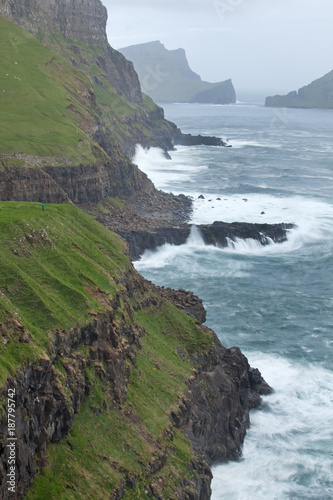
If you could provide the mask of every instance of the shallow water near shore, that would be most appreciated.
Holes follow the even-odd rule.
[[[221,249],[204,245],[199,232],[194,229],[187,243],[179,247],[165,245],[153,252],[146,252],[135,265],[141,274],[157,284],[190,289],[202,298],[207,311],[207,325],[214,329],[225,347],[239,346],[254,367],[258,367],[267,381],[274,389],[274,393],[263,399],[262,408],[251,413],[251,426],[246,437],[241,461],[214,466],[213,500],[293,499],[326,500],[333,498],[333,207],[333,112],[321,110],[277,110],[244,103],[231,106],[176,104],[165,106],[166,117],[176,123],[186,133],[215,135],[229,139],[232,148],[196,147],[179,147],[167,161],[158,149],[146,151],[138,147],[135,161],[152,179],[157,187],[168,192],[183,193],[193,197],[193,224],[211,223],[216,220],[270,223],[293,222],[298,226],[288,233],[288,242],[263,247],[251,240],[231,242],[228,248]]]

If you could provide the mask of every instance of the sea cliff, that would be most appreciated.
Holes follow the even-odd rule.
[[[237,348],[224,349],[213,332],[203,325],[205,312],[199,299],[189,292],[160,289],[142,278],[132,267],[127,242],[106,228],[124,211],[127,229],[143,222],[152,229],[157,218],[165,227],[184,222],[190,211],[190,201],[184,196],[173,196],[157,191],[149,179],[129,159],[136,143],[171,150],[177,140],[193,143],[192,138],[182,135],[175,125],[164,119],[163,110],[142,94],[133,65],[109,46],[105,33],[106,11],[100,1],[0,0],[0,51],[2,56],[0,123],[0,233],[1,255],[0,278],[0,461],[1,497],[5,499],[69,498],[151,498],[206,499],[210,498],[211,462],[239,457],[251,408],[260,404],[260,395],[271,390]],[[213,141],[215,146],[223,146],[222,140],[198,137],[198,141]],[[14,492],[8,489],[11,474],[14,478]],[[15,414],[15,426],[7,416]]]
[[[163,44],[159,41],[155,41],[118,49],[122,54],[133,63],[138,74],[143,91],[155,101],[163,103],[168,102],[188,102],[222,104],[236,103],[236,94],[231,79],[220,82],[212,83],[202,81],[199,75],[192,71],[189,65],[186,55],[185,50],[181,48],[176,50],[167,50]]]
[[[333,109],[333,71],[314,81],[308,85],[301,88],[297,91],[293,91],[288,94],[283,96],[279,95],[267,97],[265,103],[266,107],[314,108],[329,109]]]

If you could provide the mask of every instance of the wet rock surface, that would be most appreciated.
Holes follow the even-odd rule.
[[[292,224],[266,224],[234,223],[216,222],[210,225],[201,225],[197,226],[200,233],[205,244],[217,246],[222,248],[227,246],[238,239],[251,239],[257,241],[264,246],[272,242],[277,243],[281,243],[287,240],[287,232],[295,226]],[[174,245],[182,245],[186,242],[191,232],[191,225],[187,224],[183,224],[179,226],[167,227],[160,227],[147,231],[137,231],[133,230],[128,232],[117,230],[118,234],[128,241],[131,257],[134,260],[138,260],[145,250],[153,250],[166,243]]]

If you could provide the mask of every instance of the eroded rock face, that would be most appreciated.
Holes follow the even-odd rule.
[[[137,166],[123,159],[122,163],[115,165],[111,161],[104,164],[99,164],[57,167],[31,168],[20,167],[10,168],[4,168],[0,173],[0,200],[5,201],[23,201],[51,203],[96,203],[108,196],[130,196],[137,192],[148,195],[154,191],[154,186],[145,174],[139,170]]]
[[[130,196],[139,191],[146,194],[154,192],[154,187],[152,183],[144,173],[139,170],[137,166],[124,159],[122,162],[116,165],[111,161],[104,164],[85,165],[81,165],[74,167],[45,167],[44,170],[67,195],[72,202],[77,203],[95,203],[108,196],[116,197],[123,196]]]
[[[7,441],[7,414],[2,415],[0,434],[0,476],[1,482],[0,497],[4,499],[11,498],[23,499],[32,484],[36,468],[42,466],[48,444],[58,442],[68,434],[72,426],[74,414],[79,412],[81,403],[84,397],[90,394],[92,387],[85,374],[87,367],[95,367],[102,382],[112,388],[115,405],[121,405],[125,402],[130,371],[129,364],[135,363],[136,355],[134,350],[140,346],[139,338],[143,333],[138,326],[124,325],[120,328],[115,326],[113,312],[108,317],[100,315],[89,325],[83,328],[74,328],[70,332],[58,331],[54,339],[51,356],[29,365],[20,374],[9,380],[2,394],[3,398],[7,398],[8,389],[15,389],[16,415],[16,431],[17,443],[16,448],[17,458],[16,462],[17,472],[17,495],[13,495],[8,491],[6,482],[7,466],[7,453],[4,445]],[[55,367],[55,361],[61,359],[66,372],[65,379],[61,383]],[[85,356],[75,350],[82,345],[89,346],[89,355]],[[114,313],[117,309],[117,298],[114,303]],[[65,387],[70,392],[70,396],[66,395]]]
[[[180,309],[186,303],[193,300],[192,294],[183,290],[161,292],[163,298],[150,294],[155,288],[137,275],[128,275],[124,282],[126,291],[113,298],[109,315],[96,314],[87,326],[66,331],[58,330],[53,339],[50,355],[44,357],[24,368],[14,377],[10,379],[1,394],[1,400],[6,401],[8,388],[15,389],[17,451],[16,472],[17,496],[9,494],[6,483],[7,461],[5,446],[7,440],[6,411],[0,417],[0,496],[5,500],[12,498],[22,500],[31,486],[37,469],[43,467],[46,450],[50,443],[56,443],[65,438],[70,432],[75,414],[79,412],[84,397],[91,393],[92,385],[86,374],[87,368],[94,369],[112,397],[115,411],[131,412],[130,407],[124,410],[131,370],[136,361],[137,352],[141,347],[141,339],[145,334],[144,329],[135,323],[133,311],[128,302],[126,308],[128,319],[119,323],[116,313],[120,305],[140,289],[143,302],[136,307],[156,305],[156,300],[164,300],[164,295],[172,295]],[[260,404],[260,394],[269,393],[271,389],[263,380],[259,372],[250,368],[247,360],[237,348],[227,349],[222,346],[216,336],[210,332],[213,343],[197,354],[193,361],[195,372],[188,382],[188,390],[179,399],[170,415],[170,428],[166,430],[171,441],[174,427],[182,429],[191,442],[196,457],[188,464],[189,476],[183,480],[175,492],[177,500],[209,500],[211,493],[210,485],[212,476],[210,465],[214,462],[239,457],[241,447],[249,422],[249,409]],[[150,490],[158,498],[161,485],[151,476],[162,469],[166,462],[165,449],[156,443],[156,449],[147,469],[142,471],[148,481]],[[139,478],[125,474],[111,498],[121,498],[127,488],[133,488]],[[64,370],[60,377],[56,365],[60,359]],[[185,357],[185,353],[178,349],[178,356]]]
[[[18,168],[5,168],[0,171],[0,199],[4,201],[32,201],[48,203],[70,203],[69,198],[60,186],[46,173],[42,170],[37,168],[27,168],[22,167]]]
[[[55,29],[67,38],[106,47],[107,41],[106,34],[107,10],[99,0],[22,0],[18,2],[14,0],[0,0],[0,16],[9,19],[35,34],[42,28],[45,33],[49,33]]]
[[[256,370],[257,379],[252,377],[253,371],[250,367],[247,359],[237,347],[227,349],[221,345],[214,333],[214,345],[210,350],[197,357],[197,375],[190,385],[190,392],[184,397],[179,414],[175,414],[175,423],[183,428],[197,454],[204,452],[209,464],[240,458],[242,445],[249,423],[249,412],[251,408],[260,406],[260,395],[269,394],[272,390],[262,377],[260,372]]]
[[[179,309],[188,315],[192,317],[201,324],[206,322],[206,311],[203,305],[203,301],[197,295],[193,294],[193,292],[182,289],[175,290],[169,287],[168,288],[160,287],[152,285],[158,294],[165,298],[171,302]]]

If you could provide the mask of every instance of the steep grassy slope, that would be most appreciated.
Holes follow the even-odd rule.
[[[105,160],[107,156],[94,140],[89,137],[89,131],[98,117],[96,106],[94,110],[90,83],[87,77],[54,52],[40,44],[28,32],[5,20],[0,18],[0,56],[1,60],[0,81],[0,154],[22,153],[34,156],[51,157],[54,164],[88,163],[98,160]]]
[[[0,243],[1,253],[0,286],[1,293],[0,308],[0,321],[7,331],[6,344],[0,343],[1,368],[0,381],[4,383],[8,375],[13,373],[22,362],[34,358],[49,347],[48,332],[53,332],[57,329],[69,329],[76,325],[84,325],[91,321],[92,313],[104,311],[96,294],[100,289],[111,299],[116,289],[115,280],[131,266],[124,254],[125,244],[112,233],[92,220],[88,215],[72,206],[66,205],[48,205],[43,212],[40,204],[12,203],[0,202]],[[21,341],[25,331],[27,335],[27,343]]]
[[[42,41],[71,61],[86,74],[91,82],[98,107],[101,111],[105,126],[111,130],[113,135],[127,153],[131,154],[136,143],[158,146],[168,149],[172,148],[172,138],[177,126],[164,119],[164,112],[162,108],[155,104],[151,98],[141,92],[138,78],[130,62],[126,61],[123,55],[110,47],[107,49],[86,44],[79,40],[72,40],[64,37],[59,33],[53,33],[48,37],[42,37]],[[115,69],[122,66],[121,79],[116,88],[114,78]],[[131,88],[125,95],[121,93],[121,86]]]
[[[96,101],[96,97],[91,81],[96,70],[87,63],[93,74],[87,75],[71,62],[71,58],[66,59],[57,52],[41,44],[27,31],[0,17],[0,55],[1,59],[0,80],[0,199],[7,200],[62,202],[71,200],[77,203],[96,202],[108,195],[121,196],[130,196],[137,192],[153,192],[153,185],[125,155],[120,145],[128,140],[130,145],[136,142],[127,117],[136,110],[136,105],[127,101],[106,81],[103,88],[95,84],[100,105]],[[98,47],[85,46],[86,56],[93,66],[94,57],[98,58],[101,51]],[[141,138],[147,131],[147,126],[138,124],[135,128]],[[60,34],[56,41],[65,43]]]
[[[140,84],[132,63],[108,44],[106,32],[107,12],[100,0],[60,0],[56,5],[50,0],[20,0],[16,6],[16,0],[3,0],[0,4],[0,16],[29,31],[42,45],[50,48],[67,61],[71,67],[78,68],[85,74],[90,86],[91,107],[98,110],[98,119],[95,124],[95,131],[90,124],[88,136],[99,143],[109,156],[113,155],[116,144],[131,156],[137,143],[147,146],[159,146],[166,150],[172,148],[172,139],[177,127],[165,120],[163,110],[141,93]]]
[[[178,409],[179,399],[187,388],[187,384],[194,372],[192,356],[213,344],[210,334],[198,327],[193,319],[185,315],[169,303],[156,296],[134,270],[124,251],[124,242],[74,206],[48,204],[43,212],[40,204],[1,202],[0,207],[0,234],[1,256],[0,279],[0,383],[3,388],[8,376],[22,374],[29,363],[38,368],[40,363],[51,363],[56,374],[55,388],[76,412],[68,439],[52,445],[47,452],[47,467],[42,467],[27,498],[105,499],[128,486],[134,487],[123,498],[151,498],[151,487],[170,499],[185,478],[198,474],[188,466],[193,458],[190,444],[179,429],[171,429],[170,414]],[[98,333],[90,333],[95,340],[79,341],[79,328],[86,328],[86,340],[90,330],[87,325],[104,316],[110,324],[113,340],[98,339]],[[23,427],[35,418],[23,401],[16,412],[22,412],[22,423],[17,414],[17,425],[23,439]],[[85,383],[80,393],[77,388],[82,377]],[[36,445],[27,443],[32,454]],[[18,443],[18,450],[24,447],[23,441]],[[55,348],[60,339],[63,347]],[[38,393],[40,399],[43,393],[41,387]],[[145,493],[148,482],[150,494]],[[76,402],[79,393],[82,403]],[[7,412],[3,404],[2,415]],[[29,440],[33,433],[30,427]],[[52,406],[52,398],[47,404]]]

